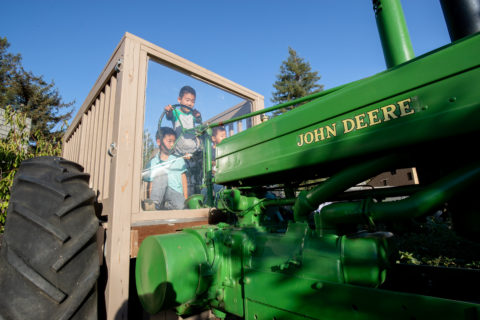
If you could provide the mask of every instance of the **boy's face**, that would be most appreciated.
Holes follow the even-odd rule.
[[[212,141],[215,145],[219,143],[224,139],[226,138],[226,131],[222,131],[220,130],[218,131],[217,131],[215,136],[212,136]]]
[[[173,147],[176,139],[175,135],[169,134],[170,135],[165,135],[163,138],[163,144],[161,144],[159,139],[157,139],[157,144],[159,145],[161,152],[166,153],[168,153]]]
[[[182,97],[178,97],[178,102],[183,105],[193,108],[195,104],[195,95],[194,95],[190,93],[185,93]],[[191,111],[187,109],[182,107],[182,111],[186,112]]]

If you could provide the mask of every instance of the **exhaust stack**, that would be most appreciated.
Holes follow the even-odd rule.
[[[393,67],[414,58],[414,54],[410,38],[406,24],[402,8],[399,0],[373,0],[373,7],[375,14],[377,26],[381,41],[387,68]]]
[[[480,0],[440,0],[441,5],[449,33],[452,42],[462,38],[480,31]]]

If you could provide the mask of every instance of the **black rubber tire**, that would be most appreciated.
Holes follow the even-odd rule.
[[[42,157],[23,161],[15,178],[11,194],[4,235],[0,252],[0,319],[97,319],[97,298],[96,285],[99,272],[99,259],[96,241],[96,235],[99,225],[94,209],[95,193],[88,187],[89,175],[83,172],[83,168],[77,164],[58,157]]]

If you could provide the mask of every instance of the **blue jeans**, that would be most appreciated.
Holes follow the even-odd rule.
[[[150,198],[156,202],[155,206],[157,210],[177,210],[185,208],[185,199],[183,195],[179,192],[173,189],[167,185],[168,178],[167,180],[165,176],[155,177],[152,183],[152,187],[151,191]]]

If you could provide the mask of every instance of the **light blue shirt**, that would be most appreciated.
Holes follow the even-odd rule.
[[[144,181],[151,182],[156,178],[160,178],[163,177],[168,179],[168,186],[178,192],[183,194],[182,174],[186,171],[186,165],[184,159],[181,157],[177,157],[171,154],[166,161],[161,161],[158,153],[147,165],[145,170],[142,173],[142,178]]]

